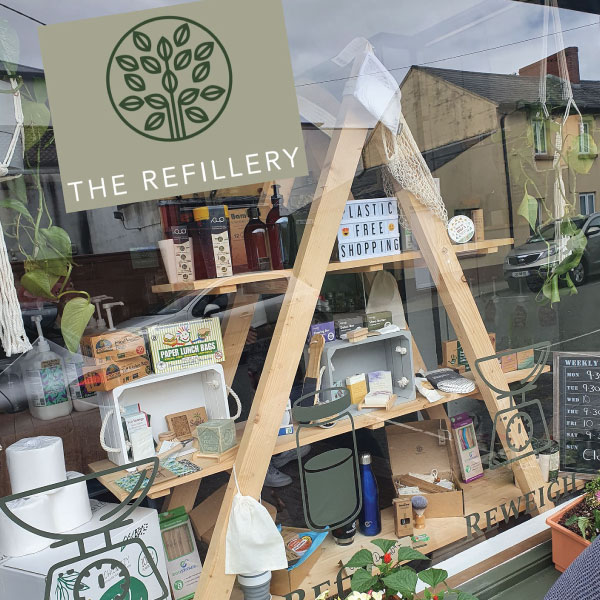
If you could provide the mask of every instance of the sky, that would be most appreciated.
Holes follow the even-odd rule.
[[[398,80],[402,80],[411,64],[429,64],[435,67],[501,73],[514,73],[521,67],[539,60],[543,55],[543,7],[509,0],[336,0],[282,0],[284,9],[293,70],[297,83],[307,83],[342,77],[346,73],[330,60],[356,37],[361,36],[370,40],[379,58]],[[58,0],[5,0],[3,3],[48,24],[177,4],[177,0]],[[600,16],[566,10],[559,10],[565,46],[578,46],[582,79],[600,79],[600,63],[597,59],[600,41]],[[0,6],[0,18],[5,19],[18,35],[20,44],[20,64],[42,68],[42,61],[37,35],[38,24]],[[557,51],[558,36],[549,36],[548,55]],[[269,35],[268,31],[256,31],[256,35]],[[550,20],[550,32],[554,30]]]

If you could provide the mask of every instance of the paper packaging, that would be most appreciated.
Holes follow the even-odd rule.
[[[197,548],[189,518],[183,507],[180,507],[160,515],[160,527],[167,564],[167,570],[174,600],[184,600],[193,599],[202,570],[202,565]]]
[[[440,477],[453,481],[457,489],[453,491],[442,491],[438,493],[420,493],[428,499],[428,506],[425,513],[426,518],[439,518],[464,516],[464,502],[462,488],[462,483],[452,466],[454,461],[452,444],[439,445],[438,440],[439,420],[429,421],[427,420],[405,424],[418,431],[395,425],[386,426],[392,476],[394,483],[410,472],[428,474],[433,469],[437,469]],[[398,496],[404,500],[410,500],[411,496]]]
[[[471,370],[459,340],[450,340],[448,341],[442,342],[442,367],[447,367],[460,370],[458,372],[469,371]],[[495,353],[496,345],[496,333],[487,333]]]
[[[84,382],[88,390],[97,391],[109,391],[121,385],[144,377],[150,373],[150,365],[149,360],[145,357],[139,357],[135,358],[131,358],[120,361],[108,362],[95,366],[83,366]]]
[[[328,322],[314,324],[310,326],[309,331],[307,338],[307,343],[309,343],[313,335],[317,334],[321,334],[324,338],[326,343],[331,342],[335,340],[335,326],[333,320]]]
[[[36,553],[48,547],[54,540],[42,537],[29,532],[22,528],[7,517],[4,513],[0,510],[0,562],[2,555],[18,557]],[[53,531],[52,517],[48,508],[48,496],[44,494],[33,497],[29,497],[11,501],[7,503],[7,508],[17,517],[27,524],[44,531]],[[25,597],[21,595],[11,596],[0,594],[0,597]],[[0,584],[0,593],[3,588]],[[0,583],[2,579],[0,570]]]
[[[374,331],[382,328],[388,325],[392,324],[392,313],[389,311],[379,311],[381,312],[370,313],[366,314],[364,324],[368,329],[370,331]]]
[[[244,231],[249,219],[247,215],[247,207],[242,208],[229,208],[230,224],[230,232],[231,256],[234,273],[248,272],[248,268],[246,251],[244,237]],[[259,207],[261,220],[265,222],[271,206],[265,205]]]
[[[409,498],[395,498],[393,501],[393,506],[395,529],[396,536],[399,538],[412,535],[414,529],[412,503]]]
[[[6,457],[12,493],[16,494],[41,487],[64,481],[66,477],[66,472],[62,439],[55,436],[39,436],[31,438],[24,438],[9,446],[6,450]]]
[[[196,537],[208,545],[211,541],[214,529],[227,487],[227,483],[203,501],[195,508],[191,511],[189,515]],[[276,507],[261,499],[261,504],[265,507],[274,521],[276,521],[277,511]]]
[[[149,341],[152,360],[155,373],[173,372],[185,369],[225,361],[219,318],[208,318],[148,327],[147,333]]]
[[[168,282],[172,284],[177,282],[177,271],[175,257],[175,247],[172,239],[166,239],[164,240],[159,240],[158,244],[167,276]]]
[[[346,334],[350,331],[363,327],[364,321],[364,317],[361,315],[346,314],[342,315],[338,315],[334,322],[336,338],[341,339],[342,335]]]
[[[270,593],[280,596],[283,596],[301,588],[303,582],[320,559],[322,551],[322,543],[327,534],[318,534],[315,538],[311,547],[297,563],[287,569],[273,571],[271,575],[271,580]],[[281,531],[285,541],[292,534],[301,534],[311,530],[286,527]]]
[[[451,417],[452,430],[457,453],[463,479],[467,483],[483,476],[484,474],[472,418],[466,413],[461,413],[458,415]]]
[[[129,358],[138,357],[146,354],[146,351],[144,339],[138,334],[124,330],[118,330],[84,335],[81,339],[81,351],[83,355],[97,359],[99,361],[118,361]]]
[[[92,514],[90,502],[88,495],[87,486],[85,480],[75,484],[71,484],[60,488],[48,495],[50,511],[53,525],[48,531],[57,532],[61,533],[70,531],[87,523],[92,519]],[[66,472],[67,480],[71,480],[84,476],[79,472]]]
[[[349,391],[352,404],[358,404],[363,401],[367,393],[366,378],[364,374],[357,374],[346,378],[346,386]]]
[[[145,597],[155,599],[162,597],[158,578],[141,554],[141,547],[137,544],[121,546],[117,544],[133,538],[139,538],[149,549],[157,564],[157,569],[168,589],[168,578],[156,510],[137,507],[130,516],[131,523],[112,531],[110,535],[113,542],[117,547],[113,550],[102,552],[92,558],[78,559],[80,555],[76,542],[56,548],[48,548],[40,552],[19,558],[0,558],[0,597],[4,598],[43,599],[45,590],[46,577],[53,566],[69,559],[74,561],[63,570],[54,571],[49,599],[74,600],[72,588],[64,585],[64,580],[59,585],[59,575],[71,569],[77,574],[87,566],[97,560],[111,558],[119,561],[128,566],[132,583],[141,593],[138,597]],[[92,501],[92,520],[71,533],[82,533],[100,528],[108,522],[100,520],[102,516],[115,509],[117,505]],[[105,547],[103,536],[94,536],[85,541],[86,551],[90,553]],[[105,584],[108,589],[119,582],[116,571],[112,571],[114,580],[109,579]]]
[[[475,209],[471,211],[471,218],[473,222],[475,227],[475,231],[473,241],[482,241],[485,239],[484,218],[483,209]]]

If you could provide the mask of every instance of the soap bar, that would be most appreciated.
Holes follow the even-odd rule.
[[[207,421],[199,425],[196,430],[198,442],[198,449],[200,453],[209,454],[220,454],[235,446],[237,442],[236,438],[235,425],[233,419],[216,419]]]
[[[365,325],[369,331],[374,331],[382,328],[388,325],[392,324],[392,313],[389,311],[378,311],[380,312],[367,313],[365,319]]]
[[[340,340],[342,335],[347,334],[347,333],[363,326],[363,319],[364,319],[362,315],[355,315],[350,314],[346,315],[338,315],[335,321],[335,331],[336,335]]]
[[[364,373],[351,376],[346,378],[346,385],[350,393],[351,401],[354,404],[358,404],[363,401],[367,393],[367,386],[365,374]]]

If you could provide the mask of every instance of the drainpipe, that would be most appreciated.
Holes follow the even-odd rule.
[[[505,112],[500,119],[502,145],[506,187],[507,199],[509,226],[509,237],[514,238],[514,231],[513,208],[512,198],[510,177],[508,157],[507,146],[506,141],[505,120],[508,115]]]

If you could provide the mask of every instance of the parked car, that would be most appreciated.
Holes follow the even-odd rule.
[[[555,234],[555,223],[550,223],[529,238],[523,245],[513,248],[508,254],[505,260],[503,269],[505,278],[510,288],[516,290],[520,289],[519,280],[524,280],[531,291],[539,291],[548,272],[552,270],[559,261],[559,244],[554,240]],[[570,275],[573,282],[576,286],[582,285],[586,280],[588,276],[600,272],[600,211],[587,216],[573,219],[573,223],[586,235],[587,245],[580,263],[572,270]]]

